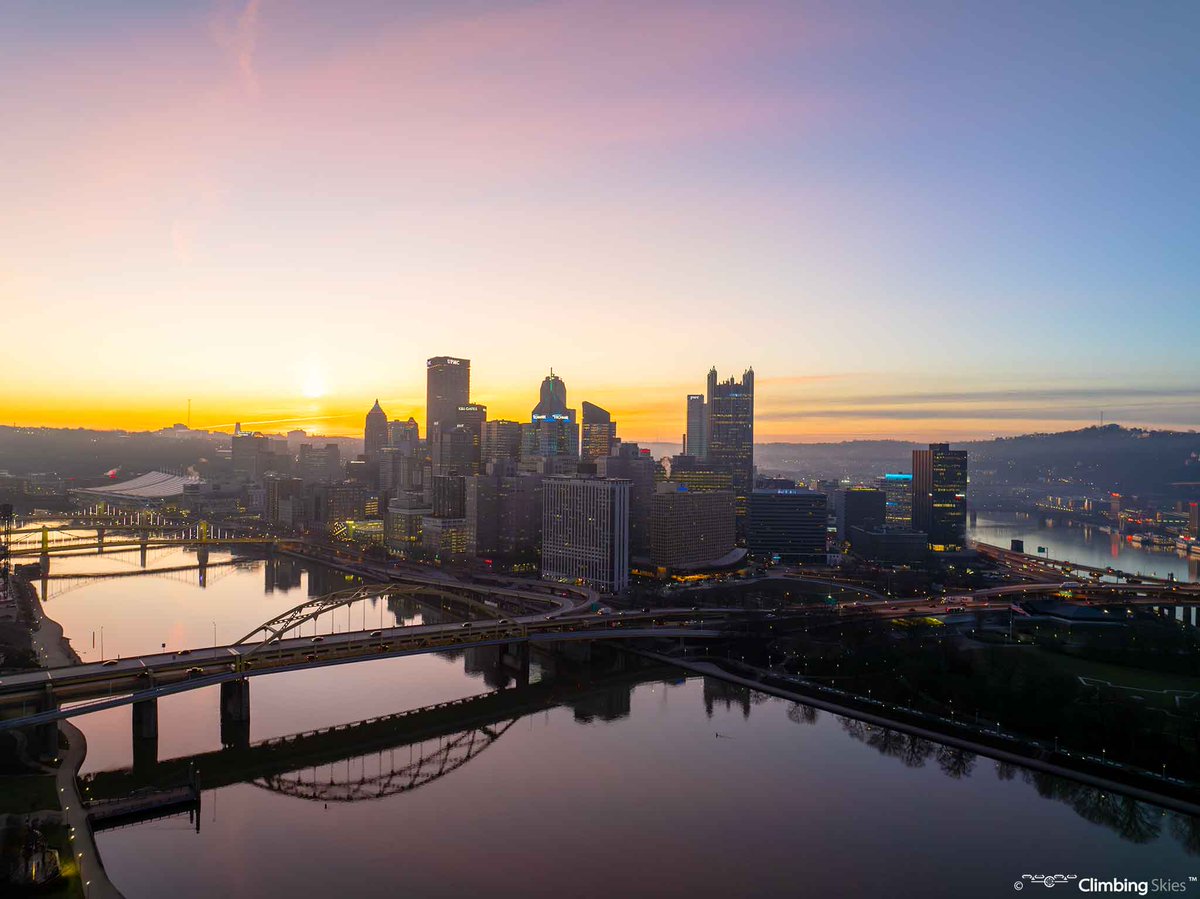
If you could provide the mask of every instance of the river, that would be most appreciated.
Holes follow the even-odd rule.
[[[722,683],[661,670],[589,684],[584,676],[561,677],[563,703],[420,743],[362,749],[350,740],[337,758],[291,771],[285,755],[270,776],[221,785],[221,736],[215,687],[160,699],[158,759],[201,756],[203,799],[198,832],[185,815],[99,833],[96,838],[111,879],[130,899],[283,896],[412,897],[508,896],[1010,896],[1023,875],[1063,873],[1096,878],[1187,878],[1200,872],[1200,833],[1195,823],[1144,805],[878,729]],[[202,588],[198,571],[73,580],[56,576],[126,570],[139,562],[137,554],[54,558],[46,608],[81,650],[91,650],[91,632],[103,626],[106,654],[133,653],[212,640],[213,622],[223,643],[316,593],[347,584],[343,575],[290,562],[241,561],[213,552]],[[251,742],[489,692],[507,681],[493,656],[480,652],[389,660],[254,678],[251,682]],[[131,711],[127,706],[74,719],[89,739],[84,776],[119,779],[132,762]],[[407,601],[394,600],[330,625],[418,619],[422,612]],[[147,564],[175,568],[196,557],[164,551]]]
[[[1118,535],[1101,532],[1098,527],[1044,515],[1036,516],[1021,514],[980,515],[968,533],[972,539],[1008,549],[1012,539],[1023,539],[1026,553],[1037,554],[1038,547],[1045,547],[1050,558],[1101,568],[1111,567],[1131,573],[1160,577],[1172,574],[1179,580],[1200,582],[1200,558],[1181,556],[1172,549],[1151,549],[1135,546]]]

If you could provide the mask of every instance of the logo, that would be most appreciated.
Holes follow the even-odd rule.
[[[1021,880],[1014,882],[1014,889],[1018,891],[1024,889],[1026,879],[1032,884],[1044,886],[1050,888],[1060,884],[1065,884],[1077,879],[1078,875],[1073,874],[1069,875],[1061,874],[1023,874]]]

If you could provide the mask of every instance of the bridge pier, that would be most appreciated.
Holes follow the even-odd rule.
[[[220,724],[222,745],[228,748],[243,748],[249,745],[250,721],[250,692],[248,679],[223,682],[220,686]]]
[[[27,730],[31,755],[42,761],[47,762],[57,760],[59,752],[59,727],[57,722],[35,725]],[[56,710],[59,706],[51,689],[47,688],[42,698],[35,703],[35,712],[46,712]]]
[[[100,555],[104,552],[105,527],[96,527],[97,543],[97,550]]]
[[[142,532],[140,539],[140,551],[139,553],[140,565],[143,569],[147,567],[148,533]]]
[[[203,545],[197,548],[199,583],[200,588],[205,588],[207,585],[207,568],[209,560],[209,552],[208,547]]]
[[[516,687],[529,686],[530,654],[530,647],[527,641],[522,642],[505,644],[502,648],[500,659],[501,666],[513,674]]]
[[[133,764],[135,771],[143,771],[154,767],[158,760],[158,708],[157,699],[148,699],[135,702],[132,706],[132,744]]]

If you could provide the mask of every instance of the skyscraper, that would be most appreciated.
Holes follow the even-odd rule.
[[[684,454],[693,456],[699,459],[706,459],[708,452],[708,408],[703,394],[692,394],[687,396],[687,404],[686,421],[687,425],[685,445],[683,449]]]
[[[912,524],[912,475],[908,473],[887,473],[877,480],[877,486],[885,493],[885,523],[890,527],[910,528]]]
[[[565,384],[561,378],[553,373],[553,369],[541,384],[539,400],[532,413],[532,420],[536,421],[566,416],[573,422],[575,421],[575,410],[568,408],[566,404],[566,391]]]
[[[435,431],[439,426],[450,427],[457,423],[458,407],[469,404],[470,382],[470,360],[451,357],[434,357],[427,360],[426,434],[431,447],[436,442]]]
[[[737,505],[740,535],[746,534],[745,519],[754,482],[753,442],[754,408],[754,374],[752,369],[745,370],[740,382],[732,378],[719,382],[715,366],[708,374],[707,395],[707,458],[713,469],[729,471]]]
[[[417,452],[419,441],[419,427],[415,419],[411,417],[406,421],[394,420],[389,423],[388,436],[388,445],[404,450],[405,454],[412,455]]]
[[[751,497],[751,511],[748,544],[751,553],[762,558],[778,556],[782,559],[808,561],[822,561],[826,552],[827,534],[827,500],[824,494],[798,489],[777,489],[773,490],[753,490]]]
[[[590,477],[553,476],[543,480],[542,577],[548,579],[566,581],[582,581],[598,589],[615,593],[626,589],[629,581],[629,481]]]
[[[521,424],[516,421],[497,419],[484,422],[481,441],[481,460],[483,464],[495,460],[519,460],[521,451]]]
[[[692,493],[684,486],[665,482],[660,484],[651,501],[649,560],[655,567],[669,569],[714,562],[729,554],[735,546],[735,516],[733,495],[729,492]]]
[[[522,459],[561,457],[579,458],[579,434],[575,410],[566,406],[566,393],[565,382],[551,371],[541,384],[539,401],[533,410],[530,422],[522,426]]]
[[[913,450],[912,529],[928,534],[928,547],[935,552],[956,552],[966,548],[966,497],[968,464],[966,451],[951,451],[948,444],[930,444],[929,450]]]
[[[387,415],[381,407],[377,398],[375,403],[366,416],[364,434],[364,456],[368,462],[378,461],[381,449],[388,444],[389,432]]]
[[[616,437],[616,423],[612,421],[610,412],[585,400],[582,404],[582,439],[580,456],[584,461],[609,456]]]
[[[835,495],[837,535],[839,541],[850,540],[850,529],[857,528],[870,531],[885,525],[886,509],[886,494],[881,490],[863,487],[855,487],[839,491]]]

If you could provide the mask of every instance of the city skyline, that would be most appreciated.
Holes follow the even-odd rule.
[[[423,359],[446,350],[475,360],[478,401],[494,416],[521,419],[538,381],[552,365],[581,397],[610,410],[630,440],[677,442],[686,427],[682,396],[702,389],[693,373],[755,365],[758,375],[756,438],[763,442],[893,436],[923,441],[1066,429],[1100,421],[1183,428],[1200,426],[1196,361],[1163,351],[1162,337],[1200,324],[1192,295],[1200,272],[1186,237],[1197,228],[1196,125],[1181,102],[1200,72],[1189,42],[1199,13],[1189,4],[1159,4],[1151,17],[1134,8],[973,4],[971,15],[951,15],[952,5],[854,10],[831,4],[506,4],[345,4],[334,17],[322,4],[263,0],[158,4],[110,0],[81,8],[16,2],[7,16],[6,74],[27,89],[10,99],[0,220],[0,294],[14,340],[0,384],[4,424],[150,429],[185,420],[189,398],[195,427],[297,426],[350,435],[377,395],[392,417],[420,416]],[[47,348],[88,377],[41,378]]]

